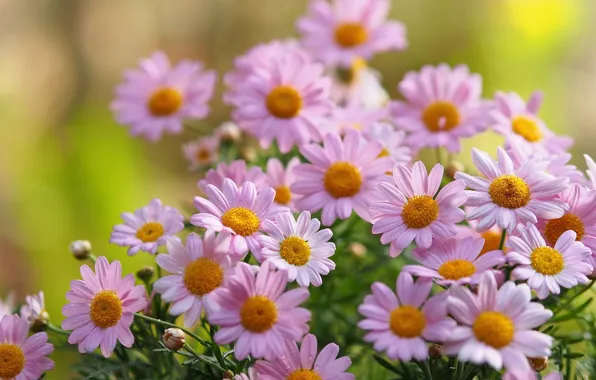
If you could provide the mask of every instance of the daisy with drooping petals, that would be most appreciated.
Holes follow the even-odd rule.
[[[391,159],[387,157],[379,157],[382,150],[381,143],[374,141],[370,142],[365,140],[358,131],[353,130],[348,132],[342,140],[337,133],[330,133],[325,138],[323,147],[317,144],[304,145],[299,150],[311,163],[298,165],[294,171],[297,178],[291,187],[292,191],[303,196],[296,204],[297,209],[315,212],[322,209],[322,225],[331,225],[337,218],[346,219],[352,214],[352,208],[362,219],[370,220],[369,206],[378,196],[378,182],[388,181],[385,173],[391,168]]]
[[[114,226],[110,239],[110,243],[129,247],[127,253],[131,256],[137,253],[139,250],[153,254],[157,252],[158,246],[164,245],[166,237],[173,236],[184,229],[183,217],[177,209],[167,206],[162,206],[160,199],[154,199],[146,206],[137,210],[133,213],[124,213],[120,215],[126,223]]]
[[[485,130],[489,125],[489,120],[487,112],[491,105],[481,100],[482,84],[482,78],[477,74],[471,74],[466,65],[459,65],[452,69],[444,63],[436,67],[425,66],[418,72],[409,72],[399,84],[398,88],[407,101],[395,101],[390,104],[390,112],[398,128],[410,133],[405,141],[415,150],[425,147],[444,147],[451,152],[459,152],[461,148],[460,139],[464,137],[469,137]]]
[[[138,70],[130,70],[125,73],[124,80],[115,90],[116,98],[111,105],[117,120],[121,125],[130,125],[130,132],[133,136],[144,135],[149,141],[155,141],[161,138],[163,132],[178,133],[183,129],[182,122],[186,119],[202,119],[208,115],[209,109],[207,103],[213,94],[216,77],[215,71],[205,71],[201,62],[183,61],[172,68],[168,58],[163,52],[156,52],[150,57],[141,61]]]
[[[311,283],[315,286],[320,286],[322,282],[321,275],[327,275],[329,271],[335,269],[335,264],[330,258],[335,252],[335,244],[329,241],[333,232],[329,229],[319,230],[320,224],[319,219],[311,219],[311,214],[307,211],[303,211],[296,221],[291,213],[285,213],[277,215],[275,221],[265,221],[264,228],[268,235],[259,236],[259,241],[263,247],[262,255],[264,260],[268,260],[277,268],[288,271],[288,282],[296,281],[301,287],[308,287]]]
[[[523,224],[527,222],[537,223],[537,217],[544,219],[554,219],[562,217],[568,206],[562,201],[555,199],[555,195],[568,187],[568,181],[564,179],[557,179],[545,173],[542,166],[535,161],[528,161],[516,170],[510,157],[500,146],[497,151],[498,161],[493,160],[487,153],[472,148],[472,160],[484,177],[477,177],[461,172],[455,173],[455,178],[464,181],[470,190],[465,190],[468,197],[466,206],[476,207],[465,216],[470,220],[479,220],[477,227],[478,232],[486,231],[496,224],[503,229],[507,229],[508,233],[513,232],[519,223]]]
[[[457,356],[459,360],[480,365],[486,363],[498,371],[504,367],[508,372],[523,373],[531,370],[527,357],[549,356],[553,338],[533,329],[540,326],[552,317],[553,313],[537,302],[531,302],[531,291],[526,284],[517,285],[510,280],[498,289],[494,273],[486,271],[482,276],[476,294],[463,286],[455,285],[449,290],[448,305],[449,314],[458,322],[458,326],[450,330],[449,339],[443,346],[443,354],[451,356]]]
[[[21,318],[26,319],[31,326],[40,318],[42,320],[47,322],[49,316],[45,308],[44,294],[42,290],[38,294],[30,295],[26,296],[26,303],[22,306],[20,310],[20,314]]]
[[[430,248],[433,237],[445,239],[456,234],[455,224],[461,222],[464,218],[464,212],[459,207],[467,200],[464,192],[465,184],[461,181],[456,180],[448,184],[439,191],[443,173],[443,166],[437,163],[428,175],[425,165],[420,160],[414,164],[412,171],[403,165],[396,165],[393,171],[393,184],[383,183],[379,185],[381,192],[378,202],[371,206],[373,234],[382,234],[381,239],[382,245],[391,242],[390,253],[392,257],[396,257],[414,240],[418,248]]]
[[[221,189],[225,178],[231,179],[237,186],[241,186],[246,182],[252,182],[259,191],[268,187],[267,178],[260,167],[256,166],[247,169],[247,163],[243,160],[235,160],[228,164],[224,162],[219,163],[215,169],[210,169],[206,174],[204,179],[199,180],[197,185],[201,190],[205,191],[206,186],[209,184]]]
[[[141,285],[135,286],[134,276],[130,274],[122,278],[122,267],[119,261],[114,261],[110,264],[104,256],[97,258],[95,265],[95,273],[86,265],[82,265],[80,270],[83,280],[73,280],[70,284],[71,288],[65,296],[71,302],[62,308],[63,315],[67,317],[62,323],[62,330],[73,330],[68,339],[69,344],[78,344],[79,352],[84,353],[90,353],[100,346],[103,357],[110,357],[118,341],[124,346],[130,348],[134,342],[134,337],[130,329],[134,318],[134,314],[145,308],[148,303],[145,287]]]
[[[588,168],[586,171],[586,173],[589,179],[588,184],[588,185],[591,189],[596,190],[596,164],[592,158],[588,155],[584,153],[584,157]]]
[[[239,188],[231,179],[225,178],[221,190],[210,184],[206,186],[205,191],[209,199],[195,197],[194,204],[200,213],[192,215],[190,220],[192,224],[219,232],[226,231],[232,234],[230,250],[233,254],[243,257],[250,250],[259,260],[261,248],[257,238],[261,233],[263,222],[267,220],[273,220],[277,214],[290,211],[286,208],[272,204],[276,193],[271,187],[258,192],[253,182],[246,182]]]
[[[6,315],[0,318],[0,379],[35,380],[41,378],[44,372],[54,368],[54,362],[46,356],[53,352],[54,348],[52,344],[48,343],[48,335],[44,332],[40,332],[28,337],[29,325],[26,320],[21,318],[16,315]]]
[[[14,300],[15,296],[13,292],[10,292],[3,302],[2,298],[1,300],[0,298],[0,318],[1,318],[5,315],[7,315],[12,314],[15,309],[15,304]]]
[[[317,338],[312,334],[308,334],[303,338],[299,348],[295,342],[288,342],[286,351],[283,356],[271,361],[260,360],[256,362],[254,367],[259,375],[259,380],[299,379],[312,380],[355,380],[355,375],[345,372],[351,364],[350,358],[346,356],[338,358],[339,348],[337,344],[331,343],[325,346],[319,354],[317,344]]]
[[[531,96],[527,103],[516,93],[508,93],[498,92],[495,96],[495,107],[490,113],[493,120],[492,128],[498,133],[504,135],[507,140],[517,140],[526,150],[543,153],[563,153],[571,146],[573,142],[571,138],[557,136],[551,131],[547,127],[543,121],[536,115],[542,102],[542,92],[536,91]]]
[[[291,56],[302,62],[311,62],[310,56],[303,50],[295,39],[287,39],[285,40],[274,40],[267,43],[262,43],[255,46],[250,49],[244,54],[234,59],[234,69],[224,75],[224,82],[228,88],[223,97],[225,102],[230,105],[234,104],[237,97],[238,87],[247,80],[247,78],[257,70],[267,70],[270,64],[275,60],[285,56]]]
[[[368,342],[374,342],[374,349],[379,352],[386,351],[389,359],[402,361],[421,360],[428,358],[428,349],[425,342],[441,342],[445,341],[456,324],[453,320],[447,317],[446,291],[428,299],[432,286],[432,281],[425,279],[419,279],[415,282],[409,273],[401,272],[397,278],[396,289],[397,294],[384,284],[377,282],[372,285],[372,294],[365,297],[364,303],[359,306],[358,312],[366,318],[358,323],[358,327],[369,331],[363,339]]]
[[[210,165],[218,160],[219,138],[215,137],[203,137],[197,140],[187,143],[182,147],[184,155],[189,162],[189,167],[192,171],[197,168]]]
[[[177,315],[184,314],[184,325],[189,328],[193,327],[201,316],[203,308],[208,311],[215,303],[214,298],[219,290],[223,288],[233,272],[233,263],[228,254],[231,240],[230,233],[222,232],[217,235],[211,230],[207,230],[203,240],[195,233],[188,234],[185,247],[178,239],[168,239],[166,243],[168,254],[159,254],[156,259],[158,265],[170,273],[171,275],[160,278],[153,284],[156,292],[162,295],[162,300],[173,304],[169,311],[170,315]]]
[[[350,66],[339,66],[330,74],[333,81],[331,87],[331,98],[339,105],[355,106],[360,107],[366,110],[378,110],[385,107],[388,103],[390,99],[389,95],[382,85],[380,75],[377,71],[369,67],[362,58],[355,58]]]
[[[591,256],[591,251],[579,241],[576,241],[576,234],[572,229],[561,234],[557,239],[553,247],[549,247],[534,224],[528,223],[527,226],[520,225],[517,229],[517,235],[510,237],[508,244],[509,251],[507,257],[510,264],[517,265],[512,273],[514,279],[527,281],[529,287],[537,292],[538,298],[543,299],[550,294],[560,294],[560,287],[571,288],[580,284],[585,284],[589,282],[586,276],[592,273],[593,268],[587,261]]]
[[[386,20],[390,7],[390,0],[353,1],[349,0],[334,0],[330,3],[325,0],[311,0],[308,14],[297,21],[296,26],[298,30],[303,36],[302,43],[313,55],[316,59],[328,65],[334,65],[339,64],[350,65],[355,58],[371,59],[375,53],[393,50],[404,50],[407,45],[405,27],[398,21]]]
[[[455,283],[460,284],[478,284],[481,274],[505,263],[506,259],[501,250],[494,250],[481,254],[482,250],[485,244],[484,239],[480,238],[467,237],[462,239],[450,239],[443,241],[435,241],[429,249],[422,249],[418,248],[413,251],[413,257],[423,265],[406,265],[402,270],[416,276],[436,279],[437,284],[450,286]]]
[[[370,141],[377,141],[384,145],[380,155],[390,157],[393,161],[393,165],[408,165],[412,158],[412,153],[410,147],[404,144],[406,136],[405,132],[396,130],[391,124],[383,122],[377,122],[369,126],[362,134]]]
[[[322,132],[327,124],[329,115],[333,109],[333,104],[329,97],[330,79],[323,75],[323,66],[316,63],[305,62],[290,55],[271,61],[267,69],[257,70],[239,86],[234,101],[235,108],[232,114],[234,121],[242,128],[257,138],[263,148],[268,148],[275,138],[279,149],[283,154],[289,152],[293,146],[321,140]]]
[[[219,302],[219,308],[208,314],[209,323],[221,326],[214,337],[215,342],[220,345],[229,344],[235,341],[235,350],[234,355],[237,360],[243,360],[249,355],[254,358],[266,358],[270,360],[275,358],[284,352],[286,341],[299,341],[308,330],[308,323],[311,317],[311,312],[298,306],[309,298],[309,291],[304,288],[295,289],[284,292],[287,282],[287,272],[282,270],[274,270],[269,262],[264,262],[256,275],[248,264],[241,262],[236,265],[235,273],[228,285],[218,296]]]
[[[275,191],[275,195],[274,202],[279,205],[289,207],[293,210],[295,209],[294,205],[298,196],[291,193],[290,186],[295,182],[295,175],[293,172],[296,166],[300,164],[300,159],[294,156],[288,163],[285,169],[280,160],[276,158],[270,158],[267,163],[266,172],[268,186],[272,187]]]

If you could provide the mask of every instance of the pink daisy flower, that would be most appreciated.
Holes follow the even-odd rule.
[[[372,294],[366,296],[363,303],[359,306],[358,311],[366,318],[358,323],[358,327],[369,332],[364,336],[365,341],[374,343],[374,349],[379,352],[386,351],[389,359],[402,361],[419,360],[425,360],[428,356],[428,349],[425,342],[441,342],[445,341],[456,324],[453,320],[447,317],[446,291],[428,299],[432,286],[432,281],[424,279],[419,279],[415,282],[409,273],[401,272],[396,281],[396,294],[387,286],[377,281],[371,286]]]
[[[512,273],[513,279],[526,281],[531,289],[536,291],[539,299],[545,299],[550,293],[559,295],[561,286],[565,288],[571,288],[580,284],[585,284],[589,282],[586,276],[592,273],[593,268],[587,261],[591,256],[591,250],[576,240],[576,234],[572,229],[561,234],[557,239],[553,247],[549,247],[534,224],[528,223],[527,226],[520,225],[517,229],[517,235],[511,236],[508,242],[509,251],[507,255],[508,260],[511,265],[517,265]]]
[[[207,185],[210,184],[220,189],[221,189],[225,178],[231,179],[237,186],[241,186],[246,182],[252,182],[259,191],[268,187],[267,178],[260,167],[256,166],[249,168],[248,170],[246,161],[242,160],[235,160],[228,164],[224,162],[219,163],[215,169],[210,169],[206,174],[204,179],[200,180],[197,185],[201,190],[205,191]]]
[[[244,83],[250,75],[251,75],[257,70],[267,70],[273,61],[281,58],[285,56],[291,56],[303,62],[310,62],[311,60],[308,54],[300,48],[298,41],[291,39],[284,40],[276,40],[266,43],[262,43],[255,46],[248,50],[245,54],[234,59],[234,69],[224,75],[224,82],[228,88],[223,97],[226,104],[234,104],[238,96],[238,87]]]
[[[248,373],[246,374],[239,374],[234,376],[233,380],[259,380],[260,378],[257,373],[255,369],[252,367],[248,369]]]
[[[0,318],[0,378],[4,379],[27,380],[35,380],[41,378],[44,372],[54,368],[54,362],[46,356],[53,352],[54,348],[52,344],[48,343],[48,335],[44,332],[40,332],[28,337],[29,325],[27,321],[15,315],[6,315]]]
[[[493,120],[492,128],[498,133],[504,135],[508,141],[514,140],[521,144],[525,150],[542,153],[563,153],[572,145],[573,141],[568,137],[561,137],[554,134],[537,115],[539,109],[542,102],[542,92],[535,91],[531,96],[527,103],[516,93],[508,93],[498,92],[495,96],[495,107],[490,113]]]
[[[341,64],[350,65],[355,58],[361,57],[367,60],[377,53],[393,50],[404,50],[407,46],[405,26],[397,21],[386,21],[390,6],[390,1],[384,0],[355,1],[347,0],[334,0],[330,3],[323,0],[311,0],[309,6],[309,13],[297,21],[296,26],[303,38],[302,45],[311,52],[315,58],[329,65]]]
[[[377,141],[384,145],[380,155],[390,157],[393,161],[393,165],[409,165],[412,159],[412,152],[409,146],[405,144],[406,135],[405,132],[396,130],[391,124],[383,122],[372,123],[364,132],[363,135],[370,141]]]
[[[531,150],[517,139],[512,139],[505,144],[505,149],[512,160],[515,168],[519,168],[529,161],[534,160],[540,162],[540,166],[546,166],[543,171],[557,178],[567,178],[572,183],[584,183],[584,175],[579,171],[575,165],[569,165],[572,155],[568,153],[560,153],[556,154],[535,152],[535,150]]]
[[[562,191],[557,197],[569,206],[569,211],[564,214],[562,218],[547,220],[539,220],[538,226],[549,246],[553,247],[565,231],[571,230],[576,233],[576,240],[581,242],[592,251],[592,256],[596,256],[596,191],[587,188],[579,184],[572,184],[570,187]],[[596,261],[590,263],[596,267]]]
[[[588,155],[584,153],[584,157],[588,168],[586,171],[586,173],[589,179],[588,184],[588,185],[591,189],[596,190],[596,164],[592,158]]]
[[[480,238],[484,239],[484,244],[479,256],[491,251],[499,250],[502,236],[502,230],[496,225],[483,232],[478,232],[476,229],[478,222],[473,220],[467,221],[467,225],[457,225],[456,228],[457,231],[456,238],[460,240],[467,237]],[[470,208],[465,207],[464,210],[466,214],[470,212]],[[506,234],[504,242],[507,241],[508,236]],[[505,247],[503,247],[503,252],[505,252]]]
[[[405,141],[416,151],[423,147],[444,147],[451,152],[459,152],[461,148],[460,139],[464,137],[469,137],[485,130],[490,123],[486,113],[490,106],[481,99],[482,85],[482,78],[477,74],[471,74],[466,65],[459,65],[452,69],[444,63],[436,67],[425,66],[418,72],[409,72],[399,84],[398,89],[407,101],[393,101],[390,106],[390,112],[398,128],[410,133]]]
[[[486,363],[498,371],[503,367],[509,372],[522,373],[531,369],[526,357],[550,356],[552,337],[534,330],[552,317],[552,312],[536,302],[531,302],[531,292],[526,284],[517,285],[509,280],[499,290],[494,274],[486,271],[482,276],[476,294],[463,286],[455,285],[449,290],[448,305],[449,314],[460,324],[449,332],[449,341],[443,345],[443,354],[457,356],[459,360],[479,364]]]
[[[254,367],[259,375],[260,380],[296,379],[329,380],[355,380],[355,375],[345,372],[351,364],[350,358],[346,356],[337,358],[339,351],[339,345],[332,343],[326,345],[319,353],[317,346],[317,338],[312,334],[308,334],[303,338],[299,348],[295,342],[288,342],[286,351],[284,356],[271,361],[260,360],[256,362]]]
[[[316,63],[309,63],[290,55],[271,61],[268,67],[261,70],[257,70],[238,88],[234,103],[235,108],[232,115],[235,122],[242,128],[259,139],[262,148],[268,148],[275,138],[282,154],[289,152],[293,146],[321,140],[322,136],[321,130],[328,122],[327,118],[333,109],[333,104],[329,98],[330,79],[323,75],[323,66]]]
[[[309,160],[310,164],[298,165],[294,171],[297,179],[291,187],[292,191],[303,196],[296,204],[297,209],[315,212],[322,209],[322,224],[331,225],[337,218],[346,219],[352,214],[352,209],[363,219],[370,220],[369,206],[378,196],[378,182],[388,181],[385,173],[391,168],[391,160],[387,157],[378,158],[382,150],[381,144],[375,141],[370,142],[365,140],[358,131],[349,131],[342,140],[336,133],[329,133],[325,138],[323,147],[316,144],[301,146],[300,151],[305,158]]]
[[[354,129],[363,132],[367,130],[374,123],[378,122],[386,117],[386,111],[383,109],[378,109],[368,110],[358,105],[358,106],[350,105],[352,106],[341,107],[337,107],[334,111],[331,117],[333,127],[331,132],[336,132],[343,136],[348,131]]]
[[[295,210],[295,203],[297,199],[297,194],[292,194],[289,187],[295,182],[294,168],[300,164],[300,158],[295,157],[290,160],[285,168],[279,159],[275,158],[270,158],[267,163],[266,172],[268,186],[272,187],[275,191],[275,195],[274,202],[281,206],[287,206],[294,210]]]
[[[22,319],[27,320],[30,325],[34,324],[38,318],[42,318],[46,321],[50,318],[45,308],[45,299],[43,291],[41,291],[37,294],[31,295],[26,296],[25,301],[27,302],[20,308],[20,315]]]
[[[156,52],[149,58],[141,60],[138,70],[128,70],[124,76],[124,82],[115,89],[116,98],[110,105],[119,124],[130,126],[130,133],[134,136],[142,135],[152,142],[160,139],[163,132],[178,133],[183,129],[182,122],[186,119],[202,119],[208,115],[209,109],[207,103],[212,96],[216,79],[215,71],[205,71],[201,62],[183,61],[172,68],[168,57],[162,52]]]
[[[563,202],[554,198],[556,194],[567,188],[568,182],[564,179],[557,179],[545,173],[542,166],[535,161],[530,161],[515,170],[511,157],[500,147],[497,152],[498,160],[494,160],[487,153],[472,148],[472,160],[484,177],[477,177],[461,172],[456,173],[455,178],[463,180],[471,190],[465,190],[468,197],[466,205],[476,207],[466,215],[469,220],[479,220],[477,227],[478,232],[486,231],[496,224],[510,233],[514,231],[519,223],[523,224],[528,222],[537,223],[537,217],[545,219],[554,219],[562,217],[568,206]]]
[[[198,168],[210,165],[213,163],[218,161],[219,155],[219,148],[220,140],[216,137],[202,137],[197,140],[189,142],[183,145],[182,149],[185,157],[188,161],[190,170],[194,170]]]
[[[362,58],[357,58],[348,66],[340,66],[330,73],[332,79],[331,92],[331,97],[337,104],[351,106],[356,106],[361,107],[367,110],[378,110],[385,107],[389,103],[390,99],[389,95],[382,85],[380,74],[375,70],[369,67]]]
[[[263,228],[269,236],[263,235],[259,237],[259,241],[263,248],[262,255],[264,260],[270,261],[276,268],[288,271],[288,282],[296,281],[301,287],[308,287],[311,283],[315,286],[320,286],[322,282],[321,275],[326,275],[335,268],[335,264],[330,258],[335,252],[335,244],[329,241],[333,232],[329,229],[320,230],[320,223],[318,219],[311,219],[311,214],[307,211],[303,211],[296,220],[290,212],[277,215],[275,221],[266,221]]]
[[[3,302],[2,298],[1,300],[0,298],[0,317],[1,319],[4,315],[8,315],[12,314],[15,309],[16,305],[15,304],[15,296],[14,292],[10,292]]]
[[[139,312],[148,304],[145,287],[141,285],[135,286],[134,276],[130,274],[122,278],[122,267],[119,261],[114,261],[110,264],[104,256],[97,258],[95,265],[95,273],[86,265],[82,265],[80,270],[83,280],[73,280],[70,284],[71,288],[65,296],[71,302],[62,308],[63,315],[67,317],[62,323],[62,330],[73,330],[68,339],[69,344],[78,344],[79,352],[84,353],[90,353],[100,346],[103,357],[110,357],[118,341],[124,346],[130,348],[134,342],[134,337],[130,330],[134,317],[134,313]]]
[[[287,272],[282,270],[273,270],[269,262],[264,262],[256,275],[248,264],[241,262],[236,267],[236,274],[231,279],[227,287],[220,293],[219,302],[220,308],[208,314],[209,323],[221,326],[214,337],[216,343],[222,345],[235,342],[235,350],[234,355],[237,360],[244,360],[249,354],[254,358],[261,358],[274,359],[285,350],[286,341],[299,341],[308,330],[308,323],[311,317],[311,312],[298,306],[309,298],[309,291],[303,287],[284,292],[287,282]]]
[[[160,200],[156,198],[151,201],[147,206],[137,210],[133,213],[122,213],[121,216],[126,223],[114,226],[110,239],[110,243],[129,247],[127,252],[130,256],[135,255],[139,250],[153,254],[157,252],[158,246],[164,245],[167,237],[173,236],[184,229],[183,217],[177,209],[167,206],[163,206]]]
[[[397,165],[393,171],[393,184],[383,183],[379,185],[381,192],[377,202],[371,206],[373,228],[372,233],[377,234],[382,233],[381,239],[382,245],[391,242],[390,249],[390,255],[395,258],[414,240],[419,248],[430,248],[433,237],[444,239],[456,234],[455,224],[461,222],[464,218],[464,211],[459,208],[466,200],[464,192],[465,184],[461,181],[455,180],[439,190],[443,174],[443,168],[440,164],[436,164],[428,175],[425,165],[419,161],[414,164],[412,171],[405,166]]]
[[[209,199],[195,197],[194,204],[200,213],[192,215],[190,220],[193,225],[213,230],[217,232],[226,231],[232,235],[230,249],[233,254],[242,257],[250,250],[259,260],[261,248],[257,238],[261,233],[263,222],[267,220],[273,220],[277,214],[290,211],[286,208],[274,205],[275,191],[271,188],[267,188],[257,193],[255,185],[251,182],[246,182],[239,188],[231,179],[225,178],[221,190],[210,184],[206,186],[205,191]]]
[[[507,372],[503,375],[502,380],[538,380],[539,378],[533,370],[531,370],[521,373],[517,373]],[[564,380],[563,375],[559,372],[552,372],[540,378],[543,380]]]
[[[192,328],[201,316],[203,309],[210,310],[216,303],[217,294],[226,284],[229,278],[233,273],[233,263],[228,254],[231,240],[229,233],[223,232],[217,235],[211,230],[207,230],[203,240],[195,233],[188,234],[185,247],[178,239],[167,239],[167,246],[168,254],[161,254],[156,257],[157,264],[171,274],[155,281],[154,286],[155,291],[162,295],[162,300],[173,304],[169,311],[170,315],[177,315],[184,314],[184,323],[186,327]]]
[[[417,276],[435,279],[438,284],[448,286],[455,284],[478,284],[481,274],[505,263],[506,259],[501,250],[490,251],[483,254],[482,250],[485,244],[484,239],[480,238],[467,237],[462,239],[450,239],[443,241],[435,240],[430,248],[426,249],[417,248],[413,252],[413,256],[421,265],[406,265],[402,270]]]

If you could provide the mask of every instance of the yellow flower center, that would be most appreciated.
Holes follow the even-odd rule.
[[[13,344],[5,343],[0,343],[0,378],[13,378],[21,373],[25,365],[25,358],[24,354],[22,350],[19,346]]]
[[[90,318],[94,323],[97,326],[101,328],[106,328],[114,326],[120,321],[123,311],[122,306],[122,302],[114,290],[102,290],[95,295],[92,300],[90,306]]]
[[[283,185],[276,188],[275,189],[276,192],[274,200],[277,204],[286,205],[290,202],[291,198],[291,194],[290,189],[288,186],[283,186]]]
[[[499,312],[485,311],[480,313],[474,322],[472,329],[475,335],[476,339],[494,348],[499,349],[508,345],[513,339],[515,331],[515,326],[509,317]]]
[[[520,208],[526,206],[530,199],[530,189],[524,180],[517,176],[508,174],[499,176],[491,182],[488,192],[493,202],[501,207],[512,209]]]
[[[368,40],[368,32],[361,24],[353,22],[346,22],[348,23],[343,23],[337,26],[334,33],[334,37],[337,44],[344,48],[350,48],[355,47],[364,43]]]
[[[357,194],[360,190],[362,183],[362,177],[359,170],[349,162],[336,162],[329,167],[324,177],[324,187],[329,194],[335,198],[351,197]]]
[[[443,278],[450,280],[456,280],[473,275],[477,271],[473,263],[467,260],[459,259],[453,259],[455,260],[446,261],[439,267],[438,272]]]
[[[164,230],[162,224],[155,222],[150,222],[145,224],[137,231],[136,235],[138,239],[145,243],[150,242],[155,242],[164,234]]]
[[[183,101],[182,95],[177,89],[165,87],[155,90],[149,99],[148,106],[150,113],[155,116],[168,116],[173,114],[178,111]]]
[[[412,338],[420,336],[426,325],[426,319],[423,313],[418,309],[414,307],[405,305],[396,308],[391,311],[389,323],[391,331],[396,335],[403,338]]]
[[[377,157],[378,158],[386,157],[390,156],[390,152],[385,148],[384,147]]]
[[[201,257],[189,264],[184,271],[184,283],[187,289],[192,293],[199,296],[202,296],[209,293],[219,287],[223,281],[223,271],[219,264],[208,258]]]
[[[211,153],[208,149],[204,148],[199,148],[197,151],[195,156],[198,162],[202,162],[209,161],[211,157]]]
[[[536,142],[542,140],[542,133],[537,124],[532,120],[523,116],[519,116],[512,121],[512,130],[517,134],[521,136],[526,140],[530,142]]]
[[[481,237],[485,239],[484,245],[479,255],[479,257],[490,251],[499,250],[500,242],[501,238],[501,234],[493,231],[487,231],[483,233],[482,232]]]
[[[322,377],[313,370],[307,369],[299,369],[294,371],[285,379],[288,380],[322,380]]]
[[[458,110],[456,106],[450,102],[444,101],[437,101],[432,103],[425,108],[422,114],[422,120],[429,131],[434,132],[448,131],[456,127],[460,124],[461,118]]]
[[[413,229],[417,229],[424,228],[428,226],[437,219],[439,212],[439,207],[436,201],[431,197],[427,195],[418,195],[409,199],[402,209],[402,218],[407,227]]]
[[[280,245],[280,256],[290,264],[297,266],[302,266],[309,262],[310,255],[311,250],[310,247],[306,241],[298,237],[294,236],[290,236],[283,240]]]
[[[576,240],[579,241],[582,239],[585,233],[585,228],[584,224],[580,218],[573,214],[569,213],[562,217],[557,219],[548,220],[545,227],[544,234],[548,243],[554,246],[562,234],[568,230],[572,230],[576,232]]]
[[[277,309],[275,303],[266,297],[264,296],[259,295],[250,297],[246,300],[241,309],[240,312],[241,323],[246,330],[256,333],[262,333],[271,329],[277,320]]]
[[[534,249],[530,256],[531,264],[534,269],[538,272],[544,275],[555,275],[559,273],[563,270],[564,266],[564,261],[562,255],[558,251],[553,248],[549,247],[541,247]]]
[[[223,225],[233,230],[237,234],[243,236],[249,236],[257,232],[260,224],[260,221],[256,214],[250,209],[243,207],[235,207],[227,210],[222,216],[221,220]]]
[[[292,118],[298,115],[303,105],[303,100],[299,92],[291,86],[280,86],[275,88],[267,95],[266,102],[266,106],[270,114],[276,117],[285,119]]]

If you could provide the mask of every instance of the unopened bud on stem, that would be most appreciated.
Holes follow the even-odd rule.
[[[539,372],[545,370],[548,365],[548,357],[539,357],[535,358],[528,358],[530,365],[534,371]]]
[[[92,247],[90,242],[85,240],[72,241],[69,248],[74,257],[78,260],[84,260],[88,259],[91,252]]]
[[[153,267],[149,266],[145,266],[141,268],[136,272],[136,277],[145,282],[149,282],[151,280],[155,273],[155,269]]]
[[[173,351],[178,351],[184,346],[185,342],[185,333],[181,329],[177,328],[169,328],[164,331],[164,333],[162,337],[164,345],[169,349]]]
[[[447,166],[445,170],[445,175],[450,178],[453,179],[455,178],[455,174],[458,172],[462,172],[466,169],[465,168],[463,164],[457,161],[451,161]]]

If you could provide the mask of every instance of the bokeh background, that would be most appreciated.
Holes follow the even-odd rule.
[[[11,289],[20,297],[43,288],[46,294],[48,310],[57,325],[61,319],[60,311],[71,279],[78,278],[78,264],[68,253],[68,243],[76,238],[92,240],[95,253],[121,260],[126,270],[131,272],[153,259],[144,253],[128,259],[124,249],[107,243],[112,226],[120,222],[119,214],[142,206],[155,196],[171,206],[181,206],[197,195],[197,173],[189,173],[180,149],[182,143],[197,136],[191,130],[177,136],[169,136],[155,144],[129,137],[125,128],[116,125],[108,108],[114,86],[120,81],[123,69],[135,66],[139,59],[160,48],[175,61],[184,58],[198,59],[221,74],[231,68],[233,58],[257,43],[297,35],[292,24],[306,10],[307,0],[0,0],[0,299]],[[596,154],[596,86],[595,1],[587,0],[395,0],[390,15],[406,24],[410,46],[406,51],[379,55],[370,64],[382,73],[385,86],[395,98],[395,86],[406,71],[419,69],[423,64],[464,63],[484,77],[484,96],[491,96],[497,89],[520,92],[526,98],[535,88],[545,91],[545,101],[541,115],[553,130],[575,137],[574,163],[584,169],[581,153]],[[489,133],[466,142],[459,160],[467,161],[470,146],[479,146],[493,152],[502,139]],[[221,83],[212,103],[213,111],[206,122],[214,127],[227,119],[230,110],[220,101]],[[49,374],[48,379],[64,379],[69,359],[54,355],[61,369]]]

